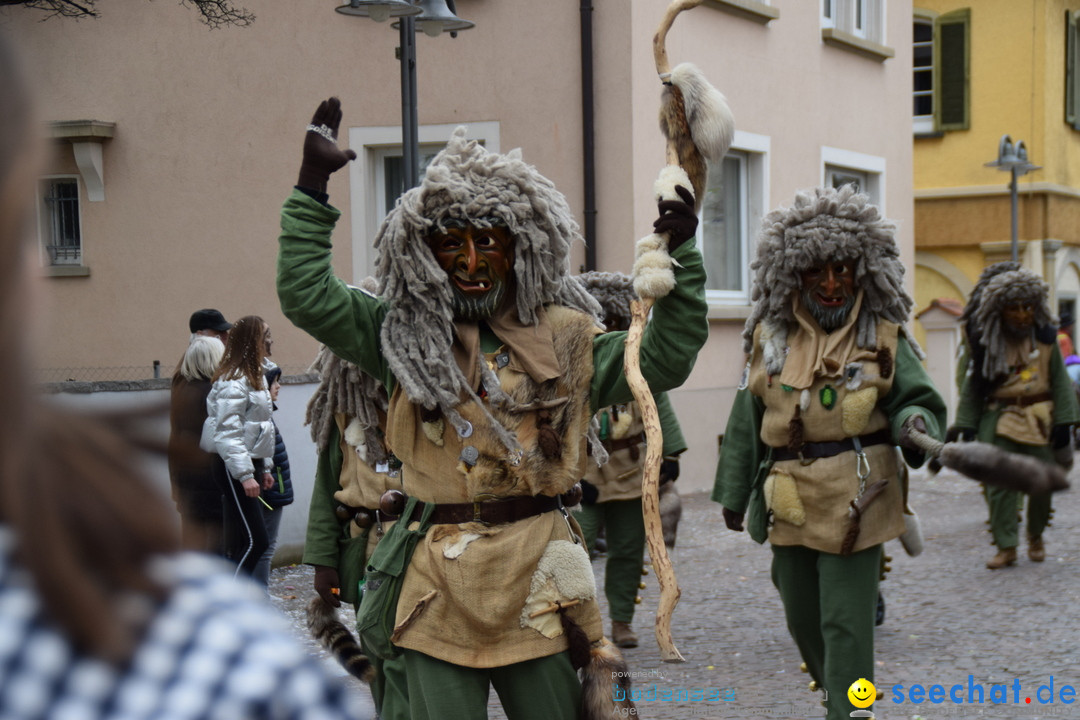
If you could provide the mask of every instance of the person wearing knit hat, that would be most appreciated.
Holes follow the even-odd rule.
[[[906,489],[898,464],[920,465],[925,458],[905,437],[912,428],[939,438],[945,422],[945,406],[920,361],[920,350],[904,329],[913,302],[903,285],[903,267],[894,238],[895,226],[880,216],[878,209],[849,185],[839,189],[821,188],[797,194],[793,206],[776,209],[764,219],[754,263],[753,307],[743,335],[747,361],[723,439],[713,495],[730,530],[748,530],[755,542],[771,542],[772,576],[784,605],[787,624],[816,688],[825,690],[828,719],[846,718],[853,709],[846,693],[857,679],[873,680],[875,611],[883,544],[905,532]]]
[[[611,622],[611,641],[620,648],[633,648],[639,644],[632,623],[641,575],[646,539],[642,508],[642,487],[645,453],[644,423],[636,401],[603,408],[596,416],[600,424],[599,439],[608,458],[604,465],[589,463],[582,484],[585,492],[582,504],[576,514],[591,555],[594,551],[599,529],[604,528],[607,547],[604,590]],[[631,276],[621,273],[593,271],[577,276],[602,307],[605,326],[610,331],[628,329],[631,321],[630,304],[636,297]],[[666,484],[677,479],[679,472],[679,455],[688,449],[667,393],[658,393],[655,398],[663,439],[663,458],[660,471],[661,486],[673,493],[674,487]]]
[[[1073,464],[1072,428],[1080,419],[1076,396],[1056,340],[1056,321],[1048,305],[1049,287],[1041,278],[1025,268],[1010,266],[994,273],[995,265],[983,272],[986,280],[974,311],[965,314],[965,334],[972,339],[971,357],[959,401],[954,426],[949,430],[948,438],[975,439],[1068,468]],[[1000,569],[1016,563],[1019,538],[1016,510],[1021,499],[1019,491],[987,486],[985,492],[990,510],[990,529],[997,552],[986,564],[989,569]],[[1028,496],[1027,523],[1028,557],[1035,562],[1042,562],[1046,555],[1043,533],[1052,514],[1050,493]]]
[[[330,239],[339,212],[326,204],[329,177],[356,155],[337,146],[341,104],[335,97],[319,105],[308,128],[297,186],[283,207],[277,284],[282,310],[291,321],[384,385],[389,398],[385,440],[401,470],[404,494],[387,496],[380,507],[393,515],[414,507],[411,524],[397,523],[379,543],[369,564],[387,561],[375,588],[368,579],[360,609],[365,618],[386,577],[401,581],[385,627],[361,626],[361,640],[377,652],[405,659],[411,718],[473,718],[485,715],[490,686],[494,686],[509,720],[578,718],[583,692],[575,669],[591,667],[604,647],[594,578],[578,529],[566,510],[584,470],[593,414],[600,408],[632,399],[623,373],[624,333],[601,333],[598,304],[569,272],[570,249],[581,237],[565,197],[517,152],[491,153],[458,129],[426,169],[423,181],[400,197],[375,236],[377,298],[333,277]],[[641,369],[655,392],[683,383],[708,335],[703,263],[693,241],[697,219],[692,207],[683,201],[663,201],[654,229],[669,236],[677,287],[655,305],[642,342]],[[390,556],[415,541],[411,556]],[[611,672],[601,681],[610,703]]]

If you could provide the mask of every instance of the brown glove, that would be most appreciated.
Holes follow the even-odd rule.
[[[303,159],[297,183],[298,187],[325,193],[330,175],[342,167],[348,162],[356,158],[356,153],[350,149],[342,150],[337,145],[338,130],[342,117],[339,98],[332,97],[321,103],[313,115],[305,137],[303,149]]]
[[[921,452],[920,448],[910,440],[909,435],[910,431],[913,430],[923,435],[927,435],[927,430],[924,418],[920,415],[913,415],[906,420],[902,426],[900,432],[899,441],[900,445],[909,449]]]
[[[339,597],[340,589],[340,579],[337,569],[332,567],[327,566],[315,565],[314,588],[321,598],[329,605],[336,608],[341,606]]]
[[[743,522],[744,514],[733,511],[726,507],[722,508],[722,514],[727,528],[734,531],[740,531],[744,530]]]
[[[697,215],[694,209],[694,199],[692,194],[686,187],[676,185],[675,190],[682,200],[663,200],[657,204],[661,215],[654,223],[654,232],[668,235],[668,249],[673,251],[687,240],[694,237],[698,223]]]

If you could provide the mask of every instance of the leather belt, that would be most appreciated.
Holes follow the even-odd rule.
[[[379,509],[349,506],[342,503],[337,505],[335,513],[339,520],[343,522],[352,520],[361,528],[365,528],[370,527],[378,522],[387,522],[398,519],[396,515],[390,515]]]
[[[603,446],[609,453],[613,452],[644,443],[646,438],[644,432],[634,435],[619,439],[611,439],[602,441]]]
[[[542,514],[559,508],[561,497],[539,496],[521,496],[499,499],[490,499],[464,503],[437,503],[430,517],[431,524],[455,524],[475,522],[491,525],[514,522]],[[408,522],[420,520],[424,507],[424,503],[417,503]]]
[[[786,447],[773,448],[772,459],[778,461],[797,459],[812,459],[830,457],[855,449],[852,438],[847,438],[841,441],[829,442],[804,443],[798,451],[793,451]],[[888,429],[883,429],[858,438],[863,447],[891,443],[891,436]]]
[[[1053,400],[1053,395],[1049,392],[1026,396],[1018,396],[1009,398],[993,397],[993,400],[997,403],[999,407],[1006,407],[1013,406],[1024,407],[1039,403]]]

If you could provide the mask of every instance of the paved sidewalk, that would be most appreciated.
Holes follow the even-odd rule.
[[[885,552],[893,557],[892,569],[882,587],[887,603],[886,623],[877,629],[875,685],[885,696],[875,707],[877,718],[1080,718],[1080,701],[1065,705],[1060,694],[1070,686],[1080,695],[1080,489],[1055,496],[1056,518],[1045,536],[1049,558],[1041,565],[1028,561],[1022,545],[1018,566],[998,571],[985,570],[985,563],[993,554],[980,485],[947,470],[934,478],[919,470],[912,475],[912,503],[922,520],[926,549],[918,559],[906,556],[899,542],[888,542]],[[637,703],[640,717],[668,720],[706,718],[822,718],[821,694],[808,691],[809,676],[799,671],[800,657],[786,630],[780,600],[769,578],[770,550],[724,528],[719,506],[700,493],[684,497],[683,517],[673,558],[683,593],[672,624],[676,643],[687,663],[662,663],[650,632],[659,590],[651,572],[634,625],[642,639],[640,648],[625,651],[638,690],[657,696]],[[303,635],[302,606],[311,593],[307,568],[276,569],[271,590],[284,610],[298,619],[298,633]],[[908,693],[913,685],[943,685],[943,702],[912,703]],[[504,718],[493,692],[490,717]],[[599,588],[603,583],[603,559],[594,562]],[[954,693],[964,704],[951,703],[948,692],[959,684]],[[902,685],[902,704],[894,702],[896,685]],[[1039,704],[1047,698],[1052,680],[1054,703]],[[665,693],[685,699],[661,700]]]

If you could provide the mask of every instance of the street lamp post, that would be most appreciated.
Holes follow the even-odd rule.
[[[449,32],[456,37],[456,31],[472,28],[476,24],[458,17],[454,13],[453,0],[352,0],[347,4],[335,8],[339,13],[370,18],[377,22],[384,22],[392,16],[400,19],[391,26],[399,31],[400,37],[398,53],[401,71],[403,173],[404,191],[419,184],[418,120],[416,78],[416,32],[421,31],[430,36],[436,37],[443,32]]]
[[[1026,147],[1023,141],[1019,141],[1014,145],[1009,135],[1003,135],[999,142],[998,156],[996,160],[984,164],[988,167],[995,167],[1002,171],[1010,172],[1011,218],[1011,259],[1018,262],[1018,189],[1017,178],[1033,170],[1042,168],[1029,162]]]

